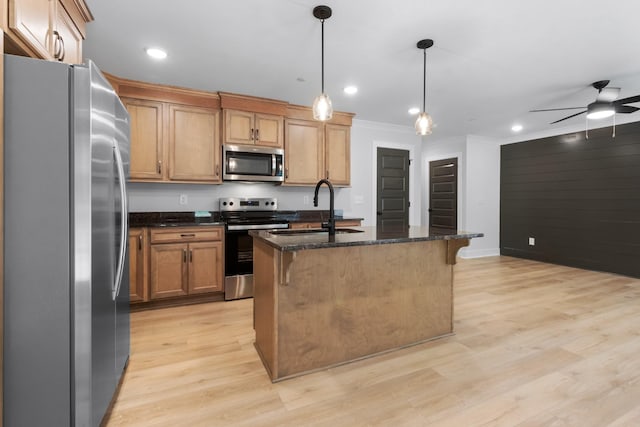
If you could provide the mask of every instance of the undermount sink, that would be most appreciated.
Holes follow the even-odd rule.
[[[278,235],[293,235],[302,234],[323,233],[327,233],[329,230],[323,229],[313,228],[315,229],[288,229],[270,230],[268,233]],[[355,229],[349,228],[336,228],[336,234],[357,233],[363,232],[364,230]]]

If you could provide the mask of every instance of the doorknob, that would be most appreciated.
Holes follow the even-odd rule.
[[[382,215],[382,212],[380,211],[378,211],[376,212],[378,216]]]
[[[432,212],[432,209],[430,208],[429,207],[428,212]]]

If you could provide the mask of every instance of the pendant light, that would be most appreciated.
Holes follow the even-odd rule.
[[[422,112],[419,114],[415,124],[416,134],[424,136],[432,133],[433,123],[431,116],[426,111],[426,49],[430,48],[433,44],[433,40],[429,39],[422,39],[417,44],[417,48],[422,49],[424,56],[423,81],[424,82],[423,91],[423,101]]]
[[[312,106],[314,120],[324,121],[331,120],[333,112],[331,100],[324,90],[324,21],[333,15],[330,7],[322,5],[314,7],[313,12],[314,17],[321,21],[321,56],[322,72],[321,76],[322,84],[322,93],[317,97],[315,99]]]

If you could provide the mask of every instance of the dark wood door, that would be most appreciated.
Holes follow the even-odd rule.
[[[451,158],[429,162],[430,179],[429,204],[429,227],[451,230],[457,230],[457,190],[458,158]]]
[[[383,148],[377,148],[377,218],[376,225],[379,229],[392,230],[406,230],[409,226],[409,151],[403,150]]]

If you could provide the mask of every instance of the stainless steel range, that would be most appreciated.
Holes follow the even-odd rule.
[[[249,230],[280,229],[289,227],[288,221],[280,218],[277,212],[277,198],[221,198],[218,202],[222,220],[226,223],[225,244],[225,300],[253,297],[253,240],[248,234]]]

